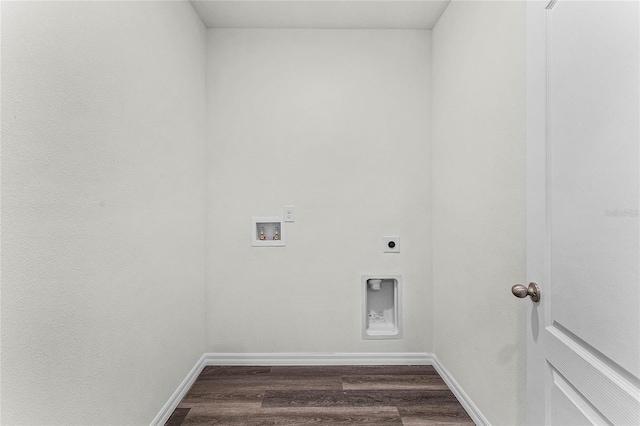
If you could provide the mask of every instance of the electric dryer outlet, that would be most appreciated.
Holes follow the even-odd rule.
[[[387,237],[383,237],[383,252],[386,253],[400,253],[400,237],[398,236],[385,236]]]

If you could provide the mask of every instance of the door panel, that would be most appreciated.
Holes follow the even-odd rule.
[[[552,10],[548,37],[549,59],[548,69],[549,99],[550,197],[552,308],[553,321],[562,325],[636,377],[640,377],[639,349],[640,299],[638,199],[639,191],[639,69],[638,2],[573,2],[559,1]]]
[[[588,406],[594,408],[600,416],[608,420],[611,424],[632,425],[639,425],[640,402],[638,398],[637,387],[627,380],[628,375],[619,369],[615,370],[610,367],[610,362],[595,349],[591,347],[569,332],[558,325],[547,327],[546,333],[545,348],[548,361],[552,369],[553,380],[551,387],[554,393],[558,387],[566,394],[570,394],[566,390],[569,386],[563,386],[562,382],[570,383],[570,389],[574,391],[575,397],[571,399],[577,403],[577,408],[588,418],[598,418],[583,409]],[[552,417],[552,424],[562,425],[566,422]]]
[[[528,29],[528,205],[528,272],[530,280],[541,281],[542,302],[529,310],[528,361],[528,418],[530,423],[564,425],[603,424],[640,425],[640,22],[640,1],[578,1],[560,0],[550,2],[543,14],[538,3],[529,7],[528,25],[538,29]]]
[[[593,409],[591,409],[591,404],[561,375],[554,369],[552,369],[554,384],[552,391],[551,417],[554,419],[555,424],[566,426],[580,426],[592,424],[608,424],[608,422]]]

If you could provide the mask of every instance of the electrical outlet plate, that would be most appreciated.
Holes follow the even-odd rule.
[[[295,220],[295,206],[291,205],[285,205],[284,208],[284,217],[283,217],[285,222],[294,222]]]
[[[398,236],[386,236],[384,237],[383,238],[383,252],[386,253],[400,253],[400,237]]]

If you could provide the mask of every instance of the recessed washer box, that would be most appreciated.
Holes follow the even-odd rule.
[[[257,247],[280,247],[285,246],[285,236],[283,228],[283,221],[281,217],[252,217],[252,229],[251,233],[252,237],[252,246]],[[264,236],[263,240],[260,236]]]

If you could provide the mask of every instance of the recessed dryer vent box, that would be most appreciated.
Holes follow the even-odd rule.
[[[362,339],[399,339],[403,337],[402,316],[402,275],[363,275],[361,281],[363,294],[362,309]]]
[[[285,246],[285,237],[283,229],[283,221],[281,217],[252,217],[252,246],[259,247],[264,247]],[[264,236],[263,240],[260,236]]]

